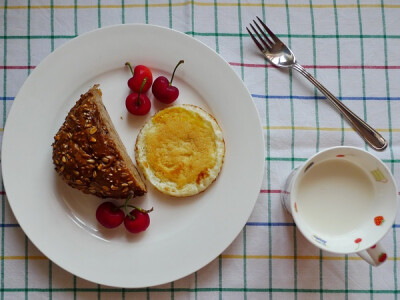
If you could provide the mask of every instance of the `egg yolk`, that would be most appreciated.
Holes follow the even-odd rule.
[[[216,160],[216,137],[211,123],[204,119],[198,114],[180,107],[175,107],[162,111],[153,117],[153,128],[146,134],[145,141],[146,146],[145,150],[148,164],[158,178],[162,181],[168,181],[176,183],[177,187],[181,188],[187,184],[192,183],[200,184],[201,180],[209,175],[208,170],[214,167]]]

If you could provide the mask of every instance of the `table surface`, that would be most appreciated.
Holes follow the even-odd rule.
[[[207,266],[184,278],[161,286],[139,289],[118,289],[89,282],[65,271],[50,261],[33,245],[20,228],[9,206],[5,189],[1,188],[1,232],[0,299],[398,299],[400,281],[398,239],[400,223],[399,218],[382,241],[388,255],[387,261],[379,268],[371,267],[356,255],[338,255],[319,250],[308,242],[297,229],[291,217],[281,206],[280,193],[287,175],[314,153],[333,146],[344,145],[360,147],[376,155],[389,167],[398,184],[400,177],[400,117],[400,17],[400,5],[399,1],[355,0],[336,0],[208,1],[111,1],[55,0],[45,1],[1,0],[0,5],[0,104],[1,138],[8,113],[18,91],[34,68],[51,52],[76,36],[100,27],[125,23],[147,23],[172,28],[187,34],[211,47],[227,61],[248,87],[262,122],[265,141],[265,174],[254,211],[243,229],[232,244]],[[384,152],[377,152],[368,147],[312,86],[299,73],[283,72],[273,67],[260,56],[244,27],[256,16],[260,16],[294,51],[300,63],[342,101],[389,140],[389,146]]]

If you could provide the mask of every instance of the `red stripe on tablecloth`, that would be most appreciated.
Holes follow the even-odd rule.
[[[386,70],[387,69],[400,69],[400,66],[376,66],[370,65],[366,66],[356,65],[344,65],[340,66],[332,65],[301,65],[305,68],[314,69],[376,69],[374,70],[382,69]],[[254,68],[265,68],[274,67],[273,65],[269,64],[257,64],[243,63],[229,62],[230,65],[235,66],[240,66]]]

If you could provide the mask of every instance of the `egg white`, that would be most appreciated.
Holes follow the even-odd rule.
[[[136,139],[135,156],[137,164],[143,173],[146,179],[158,190],[163,193],[173,196],[180,197],[191,196],[199,193],[207,189],[214,180],[218,177],[223,165],[225,153],[225,144],[222,131],[214,117],[198,106],[183,104],[184,105],[174,106],[167,109],[178,107],[194,112],[200,116],[205,121],[210,123],[215,134],[216,153],[216,161],[214,166],[210,169],[208,169],[208,175],[201,179],[199,183],[193,182],[187,184],[180,188],[179,189],[175,182],[163,180],[156,176],[156,174],[147,162],[145,147],[146,147],[145,140],[146,135],[151,134],[155,129],[153,121],[155,115],[143,126]]]

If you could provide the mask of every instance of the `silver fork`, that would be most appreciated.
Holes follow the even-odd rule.
[[[388,144],[386,140],[374,129],[371,127],[348,108],[331,93],[298,63],[292,51],[271,31],[259,17],[256,18],[264,29],[263,30],[255,20],[253,20],[256,28],[251,24],[249,24],[255,35],[246,27],[246,29],[257,46],[268,60],[274,65],[278,67],[289,68],[296,70],[305,77],[320,90],[331,103],[347,120],[350,124],[369,145],[374,149],[380,151],[384,150]],[[265,30],[269,34],[267,35],[264,31]]]

